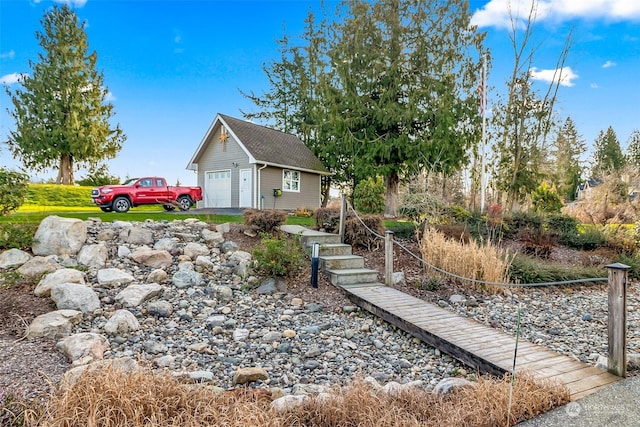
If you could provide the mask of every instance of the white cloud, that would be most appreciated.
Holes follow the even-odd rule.
[[[8,51],[10,52],[2,53],[0,55],[0,59],[13,59],[15,56],[15,51],[13,50]]]
[[[117,99],[113,94],[111,91],[108,91],[105,97],[105,101],[109,102],[117,100]]]
[[[11,73],[13,74],[8,74],[1,77],[0,78],[0,84],[4,84],[9,85],[16,83],[18,83],[23,75],[26,76],[25,74],[17,73]]]
[[[590,86],[590,88],[595,89],[599,89],[600,87],[599,85],[595,83],[591,83]]]
[[[602,66],[602,68],[608,68],[613,67],[617,65],[615,62],[607,60]]]
[[[532,79],[551,83],[552,82],[559,81],[561,86],[565,86],[570,87],[574,85],[573,80],[578,78],[578,75],[574,73],[570,67],[564,67],[560,70],[556,69],[540,70],[534,67],[535,68],[531,68],[529,72]]]
[[[66,4],[73,7],[81,8],[86,4],[88,0],[54,0],[54,2],[62,4]]]
[[[601,18],[616,21],[640,21],[640,1],[634,0],[490,0],[485,6],[474,13],[472,20],[472,24],[482,27],[493,26],[511,28],[511,23],[509,11],[511,8],[511,14],[518,25],[524,25],[532,6],[532,2],[538,5],[535,12],[536,20],[540,21],[553,19],[559,21],[565,21],[573,19],[590,18],[588,19]]]

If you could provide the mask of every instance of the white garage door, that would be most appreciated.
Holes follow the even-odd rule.
[[[220,171],[206,172],[205,197],[205,207],[231,207],[231,173],[230,169],[225,171]]]

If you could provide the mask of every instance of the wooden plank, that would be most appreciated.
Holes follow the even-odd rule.
[[[536,376],[549,377],[561,374],[585,367],[590,367],[587,365],[576,361],[570,358],[567,358],[563,361],[558,362],[550,365],[543,366],[540,364],[537,366],[530,366],[533,364],[526,364],[521,367],[521,369],[528,370],[534,372]]]
[[[603,371],[601,375],[600,375],[583,378],[579,380],[568,383],[566,385],[569,389],[571,394],[582,393],[604,385],[609,385],[614,383],[620,380],[621,378]]]
[[[603,384],[599,386],[594,387],[590,389],[578,392],[572,393],[570,391],[570,400],[574,401],[585,397],[599,391],[604,389],[610,386],[615,383],[611,383],[609,384]]]
[[[585,378],[585,376],[592,376],[591,367],[587,365],[582,365],[573,370],[548,376],[547,378],[560,381],[564,384],[566,384]]]

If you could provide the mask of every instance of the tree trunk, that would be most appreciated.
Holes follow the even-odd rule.
[[[67,153],[61,155],[60,160],[57,181],[58,184],[67,185],[74,185],[73,166],[73,159],[72,155]]]
[[[385,217],[396,217],[398,209],[398,202],[399,178],[398,173],[392,172],[390,176],[386,177],[385,178],[386,195],[385,198]]]

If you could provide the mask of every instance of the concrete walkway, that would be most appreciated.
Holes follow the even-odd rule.
[[[518,427],[606,427],[610,426],[621,427],[635,427],[640,426],[640,375],[617,382],[603,390],[553,410],[527,421],[518,424]]]

